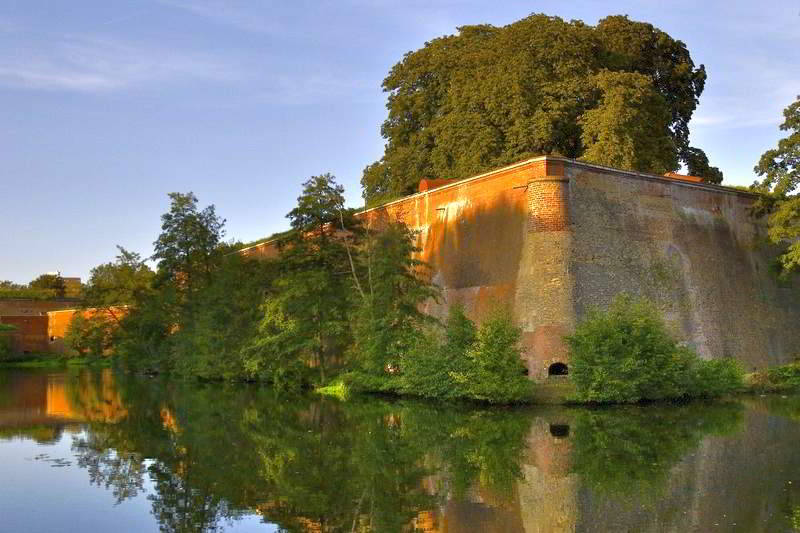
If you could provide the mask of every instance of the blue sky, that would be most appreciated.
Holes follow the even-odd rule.
[[[705,63],[710,78],[691,124],[692,144],[704,148],[712,161],[724,171],[727,184],[750,184],[757,157],[780,138],[781,111],[800,93],[800,5],[796,1],[754,2],[644,1],[614,2],[380,1],[292,2],[257,0],[0,0],[0,278],[24,283],[46,270],[86,278],[91,266],[114,259],[116,243],[148,256],[159,229],[159,215],[168,208],[167,192],[194,190],[203,205],[213,202],[227,222],[228,235],[247,242],[284,228],[303,181],[310,175],[332,171],[346,187],[349,204],[360,205],[359,181],[363,167],[380,157],[384,146],[378,130],[386,112],[380,82],[403,54],[440,35],[454,33],[457,26],[476,23],[507,24],[536,11],[593,24],[608,14],[628,14],[632,19],[648,21],[686,43],[696,63]]]

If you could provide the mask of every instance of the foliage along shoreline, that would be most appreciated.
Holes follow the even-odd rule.
[[[66,338],[74,353],[88,358],[112,355],[126,371],[160,373],[203,380],[258,381],[283,391],[314,390],[345,398],[351,392],[382,393],[449,401],[463,400],[503,405],[535,402],[538,384],[529,380],[521,355],[521,332],[508,309],[498,308],[478,325],[468,318],[461,305],[451,305],[447,319],[442,322],[420,311],[424,302],[442,298],[438,288],[431,281],[427,265],[416,259],[415,234],[402,224],[390,224],[377,230],[367,227],[344,206],[343,188],[329,174],[308,179],[295,209],[288,214],[292,228],[279,243],[276,260],[252,260],[230,252],[237,247],[223,242],[224,222],[211,206],[199,209],[195,195],[172,193],[170,210],[162,216],[162,231],[155,243],[157,267],[153,272],[138,255],[121,249],[116,262],[95,267],[84,292],[84,305],[109,310],[123,302],[132,302],[124,316],[76,314]],[[704,361],[672,338],[659,312],[651,303],[620,294],[608,309],[592,311],[569,338],[572,392],[559,400],[564,403],[635,403],[720,397],[745,390],[742,370],[730,359]]]

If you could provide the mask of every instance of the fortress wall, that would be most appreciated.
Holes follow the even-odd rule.
[[[107,313],[107,311],[93,308],[83,309],[72,308],[52,311],[39,315],[6,315],[0,316],[0,323],[16,326],[18,331],[11,333],[15,339],[14,352],[42,353],[63,353],[66,349],[64,338],[70,323],[76,313],[80,313],[86,318],[90,318],[98,313]],[[112,311],[117,318],[123,317],[127,312],[127,306],[112,307]]]
[[[769,269],[777,251],[767,244],[765,223],[750,218],[748,211],[753,202],[753,196],[719,188],[702,187],[572,163],[568,165],[573,242],[569,264],[574,282],[574,309],[577,320],[583,317],[591,306],[606,307],[616,293],[624,291],[648,297],[658,303],[674,332],[706,358],[735,357],[749,370],[788,362],[794,354],[800,354],[800,334],[796,331],[800,320],[800,280],[796,275],[792,284],[780,285]]]
[[[446,316],[448,305],[455,303],[461,303],[472,318],[480,319],[497,307],[513,307],[513,302],[526,230],[527,197],[525,187],[530,177],[541,165],[524,164],[408,197],[368,211],[364,215],[371,227],[379,227],[389,221],[400,221],[419,232],[418,245],[421,249],[420,258],[429,265],[433,282],[443,289],[443,302],[428,302],[425,311],[440,317]]]
[[[77,306],[81,301],[74,299],[45,300],[27,299],[0,299],[0,316],[11,315],[39,315],[44,314],[50,311],[73,308]]]
[[[479,321],[494,311],[503,308],[511,311],[523,330],[522,344],[529,375],[539,377],[546,375],[548,364],[566,359],[563,336],[572,327],[571,282],[567,266],[571,236],[569,230],[568,189],[562,161],[539,158],[480,176],[419,194],[370,210],[365,215],[369,224],[379,226],[387,221],[401,221],[419,232],[418,245],[421,249],[421,259],[429,264],[433,282],[442,288],[442,302],[428,302],[425,311],[441,318],[446,317],[448,306],[460,303],[472,319]]]
[[[7,316],[0,317],[0,323],[16,326],[17,330],[14,334],[17,339],[15,343],[15,350],[34,353],[46,353],[49,349],[49,339],[47,335],[48,316]]]
[[[522,344],[529,375],[536,380],[545,377],[551,363],[569,361],[564,339],[592,306],[606,307],[617,293],[626,292],[646,297],[658,303],[675,335],[697,349],[703,358],[736,357],[748,370],[785,363],[800,352],[800,275],[781,285],[769,268],[778,251],[767,244],[765,223],[748,216],[754,195],[694,181],[622,171],[550,156],[532,159],[482,175],[441,186],[371,209],[359,215],[373,228],[397,220],[418,231],[420,258],[429,264],[432,280],[442,288],[442,302],[427,302],[425,311],[443,319],[450,304],[462,303],[470,317],[479,321],[496,308],[510,309],[522,330]],[[244,255],[267,258],[278,256],[274,243],[268,242],[240,251]]]

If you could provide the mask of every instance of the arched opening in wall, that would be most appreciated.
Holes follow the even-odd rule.
[[[559,362],[551,364],[548,368],[548,376],[564,376],[568,375],[568,367],[566,364]]]
[[[570,430],[570,426],[567,424],[550,424],[549,429],[552,436],[556,438],[565,438],[569,436]]]

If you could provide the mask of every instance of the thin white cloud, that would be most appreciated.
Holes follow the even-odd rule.
[[[269,7],[265,3],[249,2],[239,2],[232,0],[159,0],[161,4],[187,11],[193,14],[209,19],[218,23],[235,27],[244,30],[259,33],[284,33],[283,26],[270,17],[268,9],[253,9],[253,6]]]
[[[690,127],[725,128],[754,127],[779,124],[783,121],[782,110],[792,102],[800,92],[800,80],[797,76],[797,71],[791,63],[776,57],[758,53],[752,53],[739,56],[726,65],[722,64],[716,74],[712,72],[698,108],[693,117]],[[723,78],[717,82],[716,77]]]
[[[105,91],[156,82],[167,82],[191,79],[200,79],[216,81],[229,81],[242,78],[242,71],[217,57],[145,45],[125,43],[104,39],[67,38],[46,50],[30,50],[21,54],[19,50],[6,49],[5,53],[0,52],[0,85],[45,90],[61,90],[90,92]]]
[[[368,98],[368,93],[375,90],[372,83],[362,80],[347,79],[326,73],[315,73],[310,75],[283,74],[272,77],[265,85],[262,96],[272,103],[283,105],[304,105],[321,103],[329,101],[348,101],[359,100]]]

